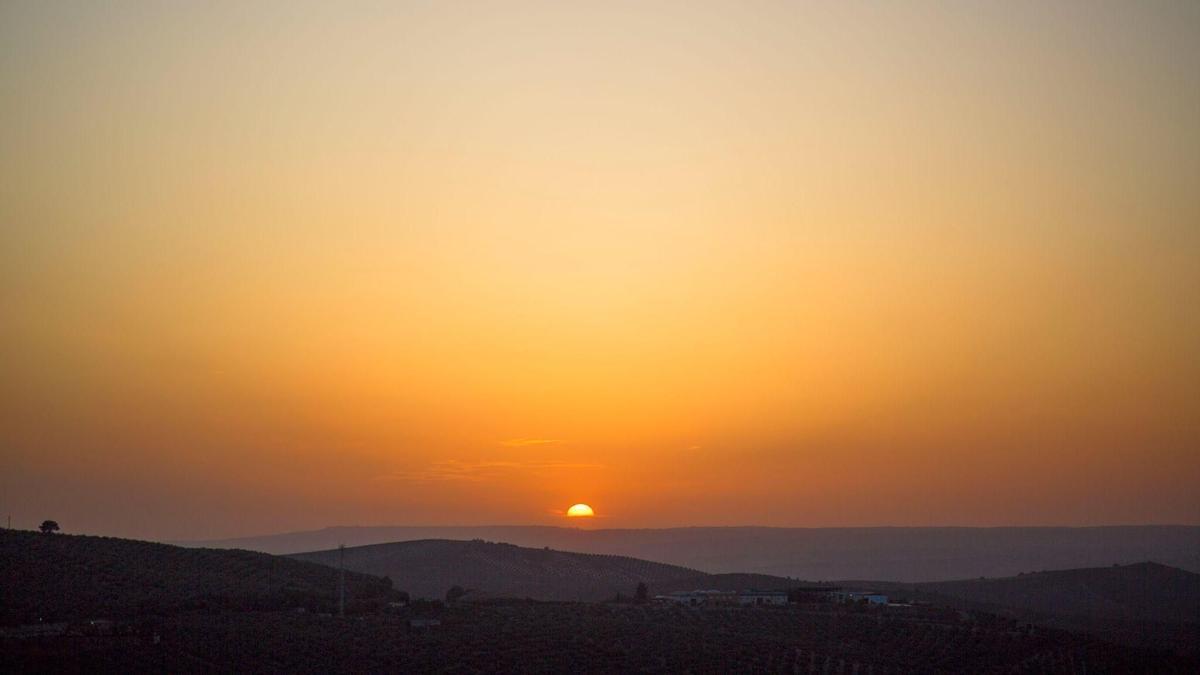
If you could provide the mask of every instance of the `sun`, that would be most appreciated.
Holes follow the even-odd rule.
[[[581,518],[592,517],[595,515],[593,510],[588,504],[578,503],[570,506],[566,513],[567,517],[572,518]]]

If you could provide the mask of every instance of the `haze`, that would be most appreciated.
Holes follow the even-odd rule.
[[[594,527],[755,524],[759,526],[1200,524],[1200,3],[1059,1],[1006,3],[560,2],[452,3],[2,3],[0,13],[0,512],[24,528],[54,517],[67,531],[184,540],[348,524],[565,524],[564,509],[580,501],[595,507]]]

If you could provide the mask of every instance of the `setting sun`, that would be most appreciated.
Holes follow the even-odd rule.
[[[592,517],[595,515],[593,510],[588,504],[578,503],[571,506],[567,511],[567,517],[573,518],[586,517]]]

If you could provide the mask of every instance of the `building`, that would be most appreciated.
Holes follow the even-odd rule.
[[[757,590],[737,591],[701,590],[676,592],[657,596],[653,600],[662,603],[670,603],[689,606],[776,605],[786,605],[790,599],[787,591],[761,591]]]
[[[763,591],[751,590],[749,591],[742,591],[737,594],[738,603],[742,605],[786,605],[789,600],[788,591]]]
[[[691,591],[678,591],[654,597],[655,602],[693,606],[730,605],[738,603],[738,593],[730,591],[708,590],[695,590]]]
[[[888,605],[888,596],[884,594],[874,591],[839,591],[831,592],[831,596],[836,602],[853,603],[858,603],[863,602],[874,605]]]

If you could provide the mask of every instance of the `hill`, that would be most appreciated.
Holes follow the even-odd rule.
[[[811,587],[817,585],[809,582],[770,575],[734,573],[722,573],[720,574],[700,574],[693,576],[670,579],[656,583],[653,589],[654,594],[668,593],[673,591],[706,590],[737,591],[742,590],[783,590],[799,586]]]
[[[0,535],[0,623],[9,624],[167,613],[180,609],[206,607],[253,608],[307,607],[311,609],[333,609],[337,590],[337,571],[323,565],[247,551],[185,548],[149,542],[111,538],[1,530]],[[386,598],[390,588],[388,581],[351,572],[346,578],[348,599]]]
[[[920,584],[916,587],[927,592],[989,606],[1021,609],[1039,613],[1131,621],[1152,621],[1174,623],[1200,623],[1200,575],[1159,564],[1148,562],[1114,567],[1039,572],[998,579],[982,579]]]
[[[653,587],[672,580],[703,577],[703,573],[691,569],[620,556],[574,553],[543,548],[536,549],[483,541],[419,540],[346,548],[344,554],[345,568],[379,576],[389,576],[397,585],[417,597],[442,598],[450,587],[457,585],[467,589],[477,589],[493,596],[555,600],[601,601],[618,595],[631,596],[640,581]],[[338,565],[339,550],[333,549],[293,555],[294,559],[330,565]]]
[[[865,586],[879,588],[901,599],[911,599],[968,610],[992,612],[1036,624],[1092,633],[1115,642],[1168,649],[1195,655],[1200,644],[1200,575],[1155,563],[1146,562],[1129,565],[1026,573],[1011,577],[914,584],[890,584],[886,582],[859,582]]]
[[[352,546],[423,539],[482,539],[532,547],[641,558],[713,573],[740,572],[820,580],[857,578],[912,582],[1008,576],[1027,570],[1102,567],[1150,560],[1200,573],[1200,527],[1191,526],[943,528],[820,528],[710,527],[654,529],[586,529],[536,526],[490,526],[486,527],[341,527],[260,537],[184,544],[242,548],[280,554],[329,549],[343,543]]]
[[[338,571],[314,562],[235,550],[188,549],[130,540],[0,531],[0,623],[36,625],[101,617],[117,619],[109,628],[80,625],[32,638],[21,637],[28,626],[0,630],[0,672],[384,672],[563,672],[585,670],[591,672],[983,672],[1196,672],[1195,652],[1154,652],[1055,629],[1029,629],[1017,621],[983,611],[962,613],[938,607],[862,607],[690,608],[622,603],[552,603],[497,599],[450,605],[420,602],[398,609],[384,604],[391,584],[374,576],[346,572],[348,594],[359,609],[351,619],[291,610],[297,606],[332,608]],[[690,569],[620,557],[582,554],[473,541],[421,541],[346,549],[346,565],[399,565],[398,576],[409,582],[429,578],[437,596],[452,583],[500,589],[503,595],[579,593],[609,595],[609,588],[630,589],[641,579],[663,591],[671,586],[719,588],[760,587],[790,580],[754,574],[707,575]],[[1178,607],[1189,606],[1192,578],[1158,566],[1143,564],[1103,582],[1126,607],[1146,607],[1163,599],[1156,593],[1138,601],[1120,600],[1146,582],[1180,595]],[[944,592],[978,592],[973,581],[943,585],[894,585],[933,598]],[[1048,576],[1031,585],[1048,593],[1071,579]],[[1098,570],[1069,570],[1067,574],[1089,589]],[[298,555],[336,564],[338,550]]]

